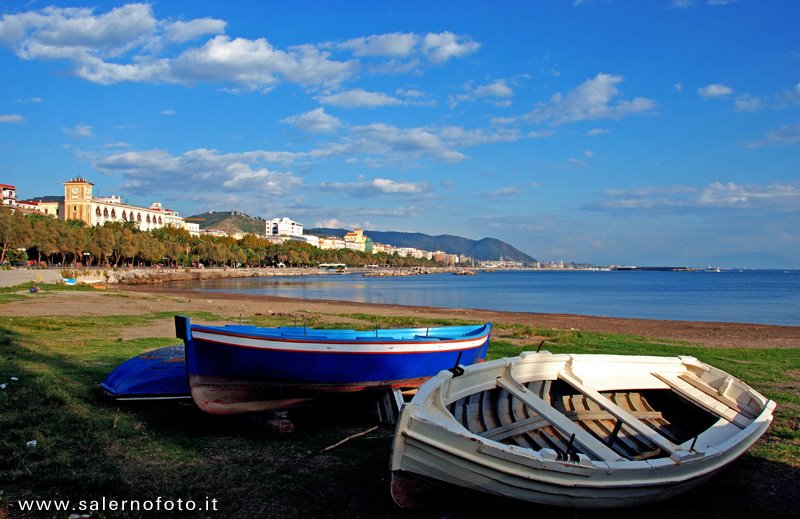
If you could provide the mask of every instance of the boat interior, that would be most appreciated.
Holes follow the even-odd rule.
[[[513,387],[503,387],[498,378],[498,387],[469,395],[451,403],[447,408],[455,419],[472,433],[491,440],[534,450],[553,449],[559,458],[568,461],[577,461],[579,453],[594,459],[611,459],[644,460],[669,457],[675,451],[668,446],[681,445],[695,438],[717,422],[720,417],[687,400],[671,389],[650,389],[631,391],[603,391],[598,394],[603,398],[593,398],[561,379],[534,381],[518,385],[528,389],[522,393]],[[657,434],[647,434],[639,424],[643,424]],[[584,434],[591,435],[596,441],[582,439]],[[611,407],[624,412],[610,412]],[[575,425],[565,424],[565,419]]]

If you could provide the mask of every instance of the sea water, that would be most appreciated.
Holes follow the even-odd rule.
[[[712,272],[632,271],[526,271],[480,272],[474,276],[439,274],[398,277],[364,277],[359,274],[294,276],[208,280],[197,282],[171,284],[183,288],[253,295],[269,295],[296,298],[338,300],[372,303],[542,313],[562,313],[599,316],[698,321],[746,322],[763,324],[800,325],[800,271],[756,270]]]

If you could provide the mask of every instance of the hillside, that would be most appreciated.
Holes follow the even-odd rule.
[[[253,217],[242,213],[222,211],[223,212],[208,212],[187,217],[186,220],[193,223],[198,223],[201,229],[218,229],[232,234],[238,231],[244,233],[249,233],[263,235],[266,231],[265,227],[266,223],[264,219],[257,217]]]
[[[433,251],[440,250],[452,254],[464,254],[478,260],[496,260],[501,257],[506,260],[526,262],[533,262],[535,259],[510,245],[494,238],[484,238],[480,240],[473,240],[459,236],[447,235],[432,236],[420,233],[410,233],[391,231],[377,231],[369,230],[364,233],[376,242],[392,245],[396,247],[412,247],[424,250]],[[344,229],[317,228],[306,230],[307,233],[322,236],[342,236],[348,231]]]
[[[480,240],[474,240],[458,236],[448,235],[431,236],[426,234],[389,231],[370,231],[364,231],[373,241],[399,247],[411,247],[423,250],[434,251],[440,250],[452,254],[463,254],[478,260],[496,260],[502,258],[506,260],[525,262],[533,262],[535,259],[510,245],[494,238],[484,238]],[[265,220],[259,217],[253,217],[242,213],[222,211],[223,212],[208,212],[187,217],[187,221],[199,224],[201,229],[220,229],[231,234],[236,232],[249,233],[261,235],[265,233]],[[328,228],[305,229],[305,233],[321,236],[343,236],[349,230]]]

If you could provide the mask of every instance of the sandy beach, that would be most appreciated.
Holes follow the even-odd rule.
[[[104,290],[88,291],[59,291],[46,294],[25,294],[23,299],[0,305],[0,313],[11,316],[44,316],[67,315],[79,316],[132,315],[153,312],[171,312],[206,311],[235,320],[246,316],[277,314],[294,317],[301,323],[305,315],[325,319],[325,314],[366,313],[377,317],[386,316],[417,316],[427,318],[443,318],[525,325],[552,329],[631,334],[664,339],[685,341],[709,347],[744,348],[800,348],[800,327],[736,323],[674,321],[531,313],[371,304],[338,301],[294,299],[269,296],[247,296],[235,294],[214,293],[168,288],[158,285],[142,285],[134,286],[118,285]],[[130,329],[125,334],[130,337],[174,337],[173,323],[169,319],[146,329]]]

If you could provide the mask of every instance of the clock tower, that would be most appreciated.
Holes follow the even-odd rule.
[[[84,178],[76,177],[64,183],[65,188],[64,195],[64,220],[81,220],[92,226],[92,190],[93,184]]]

